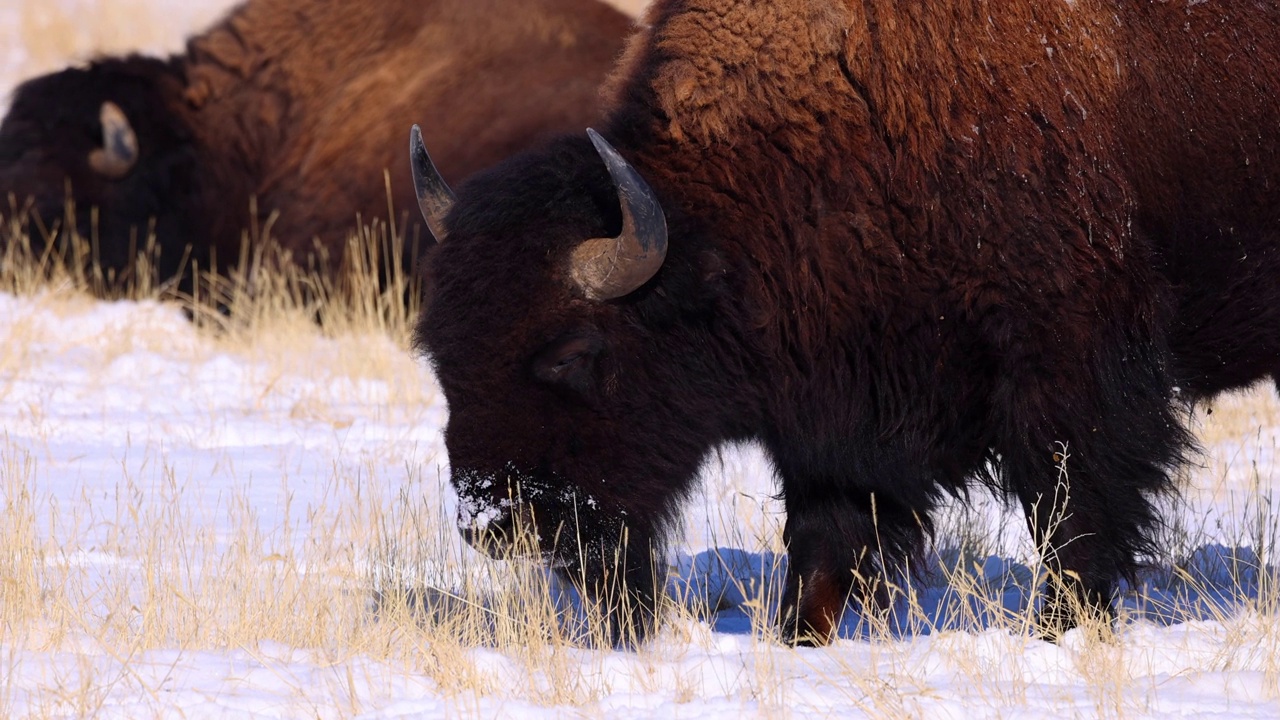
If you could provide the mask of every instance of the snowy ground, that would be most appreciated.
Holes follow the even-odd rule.
[[[396,343],[376,335],[322,339],[308,326],[230,337],[199,330],[168,305],[0,296],[0,717],[655,717],[716,718],[815,716],[966,718],[1125,717],[1280,718],[1280,610],[1272,567],[1277,530],[1275,455],[1280,411],[1270,391],[1220,402],[1200,430],[1208,452],[1186,480],[1183,500],[1170,504],[1164,554],[1123,598],[1124,617],[1114,642],[1077,631],[1055,646],[1031,638],[1025,627],[1036,565],[1020,520],[983,497],[945,516],[931,569],[884,624],[868,627],[851,613],[832,648],[785,650],[766,637],[783,559],[777,536],[781,518],[767,464],[752,448],[732,448],[707,469],[703,493],[690,503],[672,561],[671,594],[688,611],[639,652],[618,652],[575,645],[504,602],[537,602],[515,582],[539,573],[478,558],[458,543],[439,430],[447,411],[428,371]],[[16,81],[101,51],[177,49],[184,34],[218,17],[227,0],[8,0],[0,4],[0,109]],[[387,593],[406,585],[423,589],[427,611],[405,615]]]

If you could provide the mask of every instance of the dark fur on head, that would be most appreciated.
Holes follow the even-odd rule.
[[[773,458],[788,516],[784,534],[791,556],[779,622],[786,641],[826,642],[850,593],[873,605],[875,580],[921,549],[938,499],[986,484],[1018,503],[1057,580],[1041,610],[1042,632],[1051,637],[1078,622],[1078,605],[1106,612],[1117,582],[1152,548],[1155,497],[1174,488],[1169,475],[1193,449],[1184,403],[1274,372],[1280,320],[1280,292],[1275,273],[1280,182],[1280,74],[1256,68],[1280,68],[1280,9],[1111,2],[1008,2],[994,15],[976,0],[907,4],[889,2],[662,0],[653,6],[612,81],[612,111],[602,133],[649,183],[668,214],[669,250],[657,275],[631,294],[608,301],[589,301],[572,283],[568,265],[579,242],[618,231],[614,189],[586,138],[562,140],[505,164],[462,188],[446,241],[428,261],[428,304],[417,333],[451,405],[445,439],[467,526],[507,541],[513,517],[536,520],[543,553],[597,591],[626,579],[632,603],[614,614],[648,630],[656,596],[651,565],[630,556],[657,547],[705,457],[728,440],[758,440]],[[629,565],[623,573],[610,559],[624,537]],[[1232,42],[1218,42],[1217,27],[1231,28]]]

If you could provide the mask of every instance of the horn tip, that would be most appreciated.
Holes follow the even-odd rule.
[[[607,153],[611,155],[616,155],[616,152],[608,141],[604,139],[602,135],[592,128],[588,127],[586,133],[599,154],[603,154]]]

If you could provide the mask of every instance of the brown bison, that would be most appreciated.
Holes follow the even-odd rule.
[[[68,183],[81,236],[96,238],[102,265],[122,272],[153,230],[158,241],[162,277],[178,275],[185,260],[217,261],[223,270],[239,259],[243,233],[268,231],[297,260],[331,270],[358,220],[388,219],[388,199],[383,170],[389,170],[393,206],[402,211],[414,203],[399,117],[422,112],[443,173],[457,180],[557,132],[581,127],[599,115],[598,87],[621,50],[632,20],[598,0],[537,0],[515,3],[496,0],[249,0],[208,31],[190,40],[185,54],[167,59],[142,57],[108,58],[31,80],[18,88],[0,131],[0,213],[32,197],[34,214],[46,228],[63,217]],[[415,239],[417,219],[404,236]]]
[[[921,550],[938,500],[987,485],[1019,503],[1056,579],[1038,613],[1049,638],[1078,622],[1083,609],[1106,611],[1118,583],[1152,547],[1153,497],[1173,489],[1170,474],[1194,447],[1185,425],[1187,403],[1251,383],[1280,367],[1280,3],[942,0],[926,3],[832,0],[659,0],[611,81],[612,105],[598,135],[562,137],[473,178],[453,200],[419,148],[413,152],[428,215],[444,209],[442,241],[425,263],[429,284],[417,335],[448,400],[447,448],[464,531],[473,542],[510,543],[515,526],[534,523],[543,556],[609,606],[617,639],[644,636],[656,608],[654,553],[709,452],[730,441],[757,441],[771,454],[787,513],[788,574],[779,621],[785,641],[828,641],[850,594],[874,603],[873,580]]]

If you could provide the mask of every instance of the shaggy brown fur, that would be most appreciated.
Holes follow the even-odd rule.
[[[430,261],[430,305],[418,331],[450,401],[448,441],[455,486],[473,505],[516,484],[541,520],[572,527],[595,543],[660,544],[664,528],[710,449],[728,440],[759,440],[774,459],[788,513],[789,578],[780,621],[786,639],[827,640],[846,594],[920,550],[937,499],[983,480],[1022,504],[1033,533],[1078,599],[1104,609],[1119,579],[1150,546],[1154,495],[1172,489],[1169,474],[1191,448],[1179,396],[1196,400],[1280,370],[1280,43],[1280,6],[1273,3],[968,0],[904,3],[881,0],[662,0],[651,8],[611,84],[611,112],[603,133],[651,184],[668,215],[671,249],[650,283],[617,302],[593,303],[576,294],[567,265],[577,243],[618,230],[611,183],[585,139],[569,139],[483,175],[462,189],[447,241]],[[581,334],[594,343],[587,359],[571,354],[576,394],[511,372]],[[1041,617],[1050,636],[1078,621],[1073,602],[1051,590]],[[567,567],[589,566],[571,548],[547,547]],[[584,518],[562,498],[589,498],[601,510]],[[608,552],[597,556],[589,584],[612,572]],[[637,604],[652,603],[653,587],[640,587]]]
[[[397,221],[411,218],[410,239],[420,232],[408,164],[404,158],[402,117],[420,117],[444,173],[457,181],[552,133],[582,128],[598,116],[598,86],[621,47],[631,19],[597,0],[383,0],[353,3],[336,0],[250,0],[208,31],[190,40],[185,55],[163,62],[137,58],[104,61],[33,80],[19,89],[0,137],[0,194],[33,195],[45,220],[61,217],[63,180],[70,177],[89,237],[89,205],[102,206],[97,232],[111,257],[122,255],[131,235],[145,234],[148,221],[159,214],[184,216],[161,226],[163,252],[175,260],[190,241],[198,259],[214,253],[223,266],[239,257],[243,231],[268,226],[281,245],[306,261],[317,247],[334,262],[358,216],[365,222],[387,217],[388,199],[383,170],[389,170]],[[86,166],[102,101],[119,103],[139,132],[142,158],[133,178],[105,182]],[[171,127],[174,138],[152,138],[145,132],[153,123]],[[249,198],[257,197],[257,216],[249,215]]]

